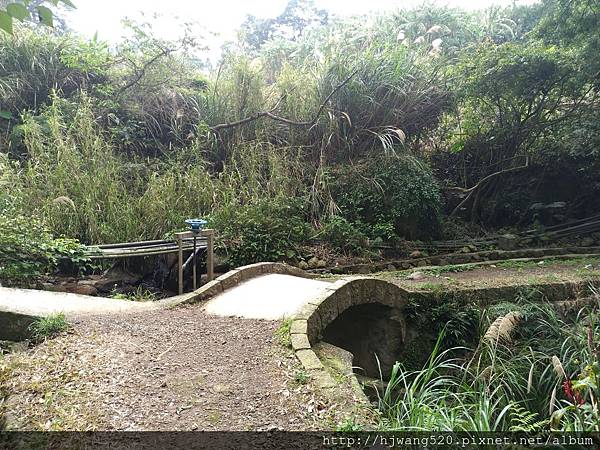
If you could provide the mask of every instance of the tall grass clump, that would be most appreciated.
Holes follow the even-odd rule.
[[[139,219],[135,213],[136,198],[143,194],[140,176],[137,172],[127,173],[125,161],[117,156],[95,121],[89,98],[83,94],[77,105],[55,97],[53,101],[40,117],[27,117],[23,125],[24,141],[28,152],[22,176],[25,196],[23,203],[26,207],[43,215],[51,229],[58,233],[77,238],[84,242],[105,242],[112,239],[118,240],[138,235]]]
[[[522,318],[518,325],[499,316],[501,332],[493,332],[492,326],[482,338],[478,347],[466,357],[456,357],[463,349],[441,350],[441,335],[428,361],[422,369],[413,371],[405,370],[400,362],[394,365],[388,385],[378,401],[383,417],[381,428],[398,431],[508,431],[539,432],[552,430],[563,431],[598,431],[600,427],[598,404],[598,377],[600,373],[599,348],[600,329],[598,304],[583,310],[571,322],[560,319],[550,305],[510,305],[513,310],[518,310]]]
[[[21,205],[27,213],[43,216],[49,228],[58,234],[75,237],[86,243],[100,243],[140,239],[159,238],[172,231],[181,228],[184,219],[194,216],[207,216],[214,212],[252,204],[265,197],[296,197],[303,192],[302,171],[296,149],[277,149],[269,143],[251,143],[236,147],[217,173],[203,155],[202,141],[160,160],[145,160],[119,152],[97,123],[91,100],[83,93],[80,100],[76,103],[56,97],[40,116],[28,116],[21,126],[27,151],[24,162],[11,170],[19,181]]]

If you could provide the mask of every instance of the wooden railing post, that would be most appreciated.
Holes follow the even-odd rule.
[[[178,292],[180,296],[183,292],[183,258],[182,237],[180,234],[175,234],[176,239],[178,246]]]
[[[210,229],[205,230],[205,235],[207,239],[207,281],[212,281],[214,277],[214,230]]]

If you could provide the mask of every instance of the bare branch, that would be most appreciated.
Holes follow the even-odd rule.
[[[161,58],[167,56],[172,53],[178,49],[165,48],[161,48],[161,51],[154,56],[149,60],[138,70],[136,64],[130,60],[133,64],[137,72],[134,78],[125,85],[119,89],[117,95],[121,94],[135,85],[142,79],[149,67],[153,65],[157,61]]]
[[[450,215],[450,217],[455,216],[458,211],[469,201],[473,194],[479,190],[483,185],[491,179],[504,174],[517,171],[522,170],[529,167],[529,158],[527,157],[524,165],[516,167],[501,170],[497,172],[490,174],[483,178],[476,184],[472,187],[467,189],[461,188],[451,188],[451,190],[458,191],[463,193],[468,194],[454,209]]]
[[[341,83],[334,88],[322,103],[312,120],[308,121],[296,121],[276,115],[274,112],[278,107],[283,98],[279,99],[275,106],[269,110],[256,113],[243,119],[233,122],[220,124],[210,127],[212,131],[218,132],[221,130],[231,128],[251,122],[263,117],[267,117],[273,120],[294,126],[313,126],[317,121],[330,99],[344,86],[358,73],[358,69],[353,72]]]

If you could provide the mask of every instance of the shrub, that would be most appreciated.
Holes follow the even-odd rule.
[[[441,198],[438,185],[431,172],[430,168],[424,163],[411,157],[395,156],[381,156],[351,167],[341,169],[334,188],[334,195],[344,217],[352,222],[365,224],[365,231],[373,238],[395,239],[401,236],[411,239],[420,238],[431,238],[439,233]]]
[[[354,255],[360,255],[365,251],[367,244],[367,237],[353,224],[344,218],[339,216],[333,216],[328,221],[323,223],[322,231],[316,235],[329,243],[334,250],[342,253]]]
[[[0,282],[10,285],[27,284],[36,278],[58,268],[69,268],[77,271],[88,266],[91,260],[85,256],[84,248],[78,241],[70,239],[56,239],[49,233],[38,219],[11,213],[7,211],[0,211]]]
[[[264,261],[280,261],[296,259],[299,255],[301,246],[308,239],[310,227],[305,220],[302,202],[295,200],[281,199],[266,199],[241,206],[231,205],[215,212],[210,219],[211,226],[218,230],[220,240],[219,244],[226,251],[231,265],[236,266]]]

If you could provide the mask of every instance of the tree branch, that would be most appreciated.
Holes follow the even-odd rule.
[[[134,78],[125,85],[118,90],[117,95],[121,94],[132,87],[136,84],[142,79],[149,67],[161,58],[170,54],[178,49],[162,48],[161,47],[161,51],[154,56],[143,65],[140,70],[137,70],[137,66],[134,62],[130,60],[133,64],[137,72]]]
[[[344,86],[358,73],[358,69],[353,72],[341,83],[334,88],[321,104],[313,119],[309,121],[296,121],[276,115],[274,112],[278,107],[283,97],[278,101],[274,107],[267,111],[259,112],[238,121],[220,124],[209,127],[213,131],[218,132],[221,130],[231,128],[251,122],[263,117],[267,117],[273,120],[294,126],[313,126],[317,121],[330,99]]]
[[[476,184],[472,187],[467,189],[455,187],[451,189],[460,192],[468,194],[454,209],[449,216],[451,217],[455,216],[458,211],[469,201],[473,194],[479,190],[483,185],[491,179],[504,174],[521,170],[529,167],[529,158],[527,157],[524,165],[516,167],[501,170],[497,172],[490,174],[483,178]]]

